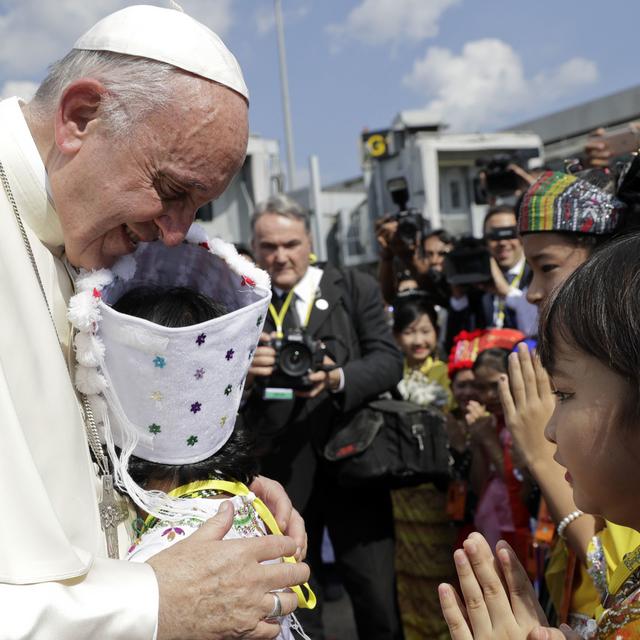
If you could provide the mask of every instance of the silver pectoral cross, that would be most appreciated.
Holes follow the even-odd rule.
[[[113,482],[113,478],[111,474],[106,474],[102,476],[102,499],[99,504],[99,510],[102,530],[105,534],[108,557],[114,559],[119,559],[119,554],[117,528],[120,523],[126,520],[128,514],[128,510],[126,506],[114,489]]]

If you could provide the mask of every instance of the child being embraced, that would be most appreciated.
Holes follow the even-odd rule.
[[[144,243],[110,269],[81,275],[76,284],[78,292],[70,301],[69,317],[78,331],[74,341],[78,363],[75,386],[85,394],[105,441],[116,485],[134,501],[139,515],[146,518],[129,550],[129,560],[143,562],[197,531],[210,518],[228,501],[234,509],[233,525],[224,538],[247,538],[281,533],[269,509],[247,488],[258,472],[246,432],[233,430],[247,371],[261,331],[270,297],[268,276],[237,254],[233,247],[219,240],[199,239],[169,249],[160,242]],[[283,616],[284,593],[269,593],[273,607],[267,619],[281,623],[280,640],[293,638],[291,628],[303,633],[293,615]],[[293,587],[299,605],[313,608],[315,599],[310,590],[306,598],[300,587]]]

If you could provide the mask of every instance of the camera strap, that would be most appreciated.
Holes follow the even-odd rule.
[[[495,321],[495,326],[498,328],[504,328],[504,323],[506,315],[506,298],[502,297],[498,299],[497,310]],[[519,273],[514,276],[513,280],[509,284],[510,288],[519,288],[520,283],[524,275],[526,267],[526,262],[523,262],[523,265]]]
[[[269,312],[275,324],[277,338],[283,338],[284,334],[284,321],[292,301],[295,297],[294,289],[291,289],[282,303],[278,312],[273,302],[269,304]],[[302,327],[303,329],[308,325],[313,307],[315,302],[315,295],[309,305]]]

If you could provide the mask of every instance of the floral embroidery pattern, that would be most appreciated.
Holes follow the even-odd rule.
[[[241,278],[241,286],[247,286],[254,287],[255,285],[255,281],[248,277],[243,275]]]
[[[224,393],[226,396],[230,395],[232,391],[233,386],[229,384],[226,388],[225,387]]]
[[[196,343],[198,346],[202,346],[205,342],[206,338],[206,334],[202,333],[198,335],[196,339]]]
[[[232,360],[235,353],[234,349],[229,349],[226,353],[225,357],[227,361],[231,361]]]
[[[205,370],[202,368],[198,368],[194,374],[194,377],[198,380],[202,379],[205,373]]]
[[[198,441],[198,437],[195,435],[191,435],[186,441],[187,445],[193,447]]]
[[[148,428],[149,432],[153,434],[157,434],[161,432],[161,426],[155,423],[152,423]]]
[[[159,391],[154,391],[154,392],[150,394],[150,398],[155,401],[161,401],[163,398],[163,394]]]
[[[93,290],[92,294],[94,298],[99,299],[102,297],[101,293],[98,289],[94,287]]]
[[[169,527],[162,532],[161,536],[167,536],[167,541],[171,541],[178,535],[184,536],[185,534],[184,530],[179,527]]]
[[[166,365],[166,360],[164,357],[160,356],[156,356],[153,361],[154,367],[163,369]]]
[[[199,412],[200,411],[202,406],[200,402],[195,402],[191,404],[191,406],[190,411],[195,414]]]
[[[226,417],[228,416],[222,416],[220,420],[220,426],[223,428],[228,418]]]
[[[263,316],[261,315],[257,318],[256,325],[256,326],[260,326],[261,322],[262,324]]]

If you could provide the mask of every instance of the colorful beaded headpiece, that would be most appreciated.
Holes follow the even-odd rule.
[[[236,252],[233,246],[219,239],[209,240],[202,229],[194,224],[184,244],[170,248],[160,242],[140,243],[134,253],[119,260],[112,268],[82,274],[76,283],[77,294],[70,299],[68,316],[77,331],[74,341],[77,363],[75,380],[77,388],[88,397],[112,459],[115,480],[144,511],[166,518],[176,514],[171,510],[171,500],[164,493],[143,491],[129,476],[127,469],[130,454],[154,462],[174,465],[194,463],[209,458],[223,446],[232,433],[248,369],[262,329],[271,295],[268,275]],[[196,325],[171,328],[116,311],[111,306],[129,291],[142,286],[183,287],[191,289],[227,307],[226,314]]]
[[[625,207],[624,203],[596,185],[572,175],[559,172],[547,171],[540,175],[524,194],[519,209],[519,234],[546,232],[563,232],[598,235],[607,235],[613,233],[618,223],[621,212]]]
[[[480,353],[491,348],[499,348],[511,351],[515,345],[525,339],[525,335],[520,331],[513,329],[483,329],[470,332],[462,331],[455,337],[448,361],[448,370],[450,378],[459,371],[471,369]]]

